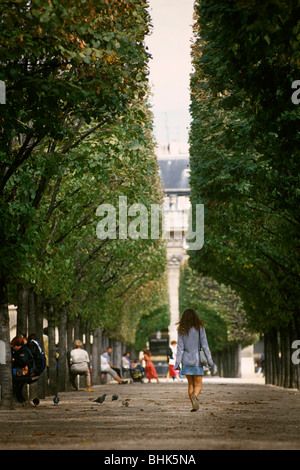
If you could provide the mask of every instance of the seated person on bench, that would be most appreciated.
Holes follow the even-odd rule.
[[[18,403],[25,404],[26,401],[23,395],[23,389],[25,384],[30,384],[33,382],[33,378],[36,377],[36,371],[34,358],[32,353],[29,347],[26,337],[22,335],[18,335],[12,339],[11,343],[12,361],[12,371],[13,389],[13,393],[15,398]]]
[[[118,374],[117,373],[115,369],[111,367],[111,363],[108,360],[104,354],[101,355],[101,371],[109,374],[120,384],[125,384],[128,382],[123,380],[122,380]]]
[[[90,367],[90,359],[88,353],[82,348],[83,344],[80,340],[75,340],[74,345],[75,349],[72,350],[70,354],[70,379],[71,383],[76,390],[77,388],[75,381],[77,375],[84,375],[86,379],[87,390],[91,392],[94,390],[91,388]]]

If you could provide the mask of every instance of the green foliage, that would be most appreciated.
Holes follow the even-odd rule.
[[[182,312],[187,308],[194,308],[198,313],[201,319],[204,320],[211,350],[215,352],[224,350],[229,345],[241,343],[244,347],[253,342],[254,337],[247,324],[246,315],[239,297],[228,287],[219,284],[212,279],[199,275],[199,272],[192,270],[188,265],[184,265],[181,270],[179,294],[180,310]]]
[[[160,204],[162,196],[152,133],[152,117],[147,103],[148,85],[147,55],[143,41],[149,27],[148,3],[142,0],[80,1],[76,3],[40,0],[33,2],[1,2],[2,28],[0,34],[2,49],[0,79],[6,81],[7,105],[1,106],[0,159],[1,168],[0,189],[2,246],[0,255],[1,275],[11,287],[9,292],[14,292],[16,282],[24,283],[55,304],[58,320],[61,307],[66,306],[71,317],[80,317],[82,323],[93,327],[100,326],[116,338],[132,342],[140,316],[160,307],[159,294],[165,287],[165,246],[160,240],[98,239],[96,235],[98,205],[106,202],[117,208],[119,196],[127,196],[128,206],[136,202],[144,204],[149,210],[152,203]],[[158,300],[151,303],[150,293]]]
[[[158,331],[163,330],[168,328],[170,321],[169,303],[168,301],[167,282],[163,286],[162,292],[158,293],[160,295],[152,296],[149,303],[149,309],[143,313],[136,328],[135,340],[134,345],[137,350],[141,350],[145,347],[148,340],[152,334]]]
[[[49,182],[68,168],[75,155],[69,152],[96,129],[112,123],[122,116],[134,100],[142,99],[146,92],[147,56],[143,43],[144,36],[148,31],[149,20],[145,2],[135,1],[129,3],[123,0],[105,1],[80,1],[73,5],[69,1],[57,2],[40,1],[34,2],[2,2],[0,43],[2,47],[0,79],[6,83],[7,104],[1,108],[0,156],[1,172],[0,185],[1,207],[1,229],[3,244],[1,255],[1,271],[3,276],[13,278],[27,262],[27,253],[32,251],[39,229],[31,222]],[[94,126],[87,128],[93,122]]]
[[[227,285],[238,292],[242,299],[249,323],[254,330],[267,331],[273,327],[286,324],[298,313],[299,297],[299,258],[298,253],[299,219],[297,214],[299,205],[299,109],[291,101],[291,84],[299,75],[298,21],[299,7],[295,2],[259,2],[251,0],[213,3],[206,1],[197,2],[195,8],[196,15],[195,42],[193,49],[193,62],[195,70],[191,80],[192,102],[191,106],[192,122],[190,138],[192,203],[205,203],[205,244],[201,252],[191,252],[191,266],[220,283]]]

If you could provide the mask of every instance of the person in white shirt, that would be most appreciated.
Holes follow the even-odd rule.
[[[108,347],[110,348],[107,348],[107,352],[102,354],[101,357],[101,371],[109,374],[120,384],[125,384],[128,382],[123,380],[122,380],[114,368],[113,368],[111,363],[110,363],[108,358],[110,357],[109,355],[111,352],[112,348]]]
[[[177,349],[177,341],[173,340],[170,345],[168,349],[167,355],[168,357],[168,365],[167,382],[170,376],[173,380],[177,379],[180,382],[179,373],[174,367],[175,367],[175,361]]]
[[[87,388],[90,393],[94,390],[91,388],[90,367],[90,360],[87,350],[82,349],[83,343],[79,340],[75,340],[74,345],[75,349],[72,350],[70,354],[70,371],[71,377],[70,377],[72,385],[77,389],[77,387],[75,383],[75,379],[78,374],[85,376]]]
[[[130,359],[130,353],[125,353],[122,357],[122,369],[129,370],[130,370],[130,364],[131,366]]]

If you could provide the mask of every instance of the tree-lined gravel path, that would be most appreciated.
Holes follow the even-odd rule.
[[[159,384],[153,383],[119,385],[115,383],[94,387],[94,392],[89,393],[84,389],[74,392],[64,392],[59,395],[60,400],[58,405],[54,405],[51,397],[41,401],[37,408],[32,405],[12,410],[0,410],[0,449],[65,450],[179,450],[235,450],[293,450],[300,449],[300,394],[298,390],[280,388],[259,383],[249,383],[236,379],[205,378],[200,399],[200,411],[193,413],[187,396],[187,381],[173,383],[162,380]],[[107,394],[105,400],[101,405],[92,401],[103,394]],[[118,400],[112,400],[112,396],[118,394]]]

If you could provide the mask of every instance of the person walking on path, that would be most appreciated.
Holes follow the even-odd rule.
[[[179,373],[175,368],[175,362],[176,354],[177,346],[176,348],[177,342],[173,340],[168,348],[167,354],[168,360],[168,365],[167,382],[170,376],[171,378],[172,376],[173,382],[176,378],[180,382]]]
[[[198,316],[197,312],[193,309],[186,309],[183,313],[178,324],[178,336],[176,362],[175,368],[178,369],[182,363],[182,374],[186,375],[188,382],[188,394],[192,404],[192,411],[197,411],[199,408],[198,397],[202,389],[202,377],[204,374],[203,368],[200,364],[199,355],[199,335],[200,337],[201,345],[205,353],[210,368],[213,364],[213,362],[207,339],[203,321]]]
[[[87,390],[92,393],[93,389],[91,388],[90,367],[90,360],[87,350],[82,349],[83,343],[79,340],[75,340],[74,345],[75,349],[72,350],[70,354],[70,379],[73,386],[77,389],[77,387],[75,383],[75,379],[77,375],[84,375],[86,380]]]
[[[152,379],[156,379],[157,383],[159,383],[159,381],[156,369],[152,361],[151,360],[151,354],[149,350],[145,348],[146,349],[143,349],[145,364],[145,372],[148,379],[148,384],[151,380]]]

